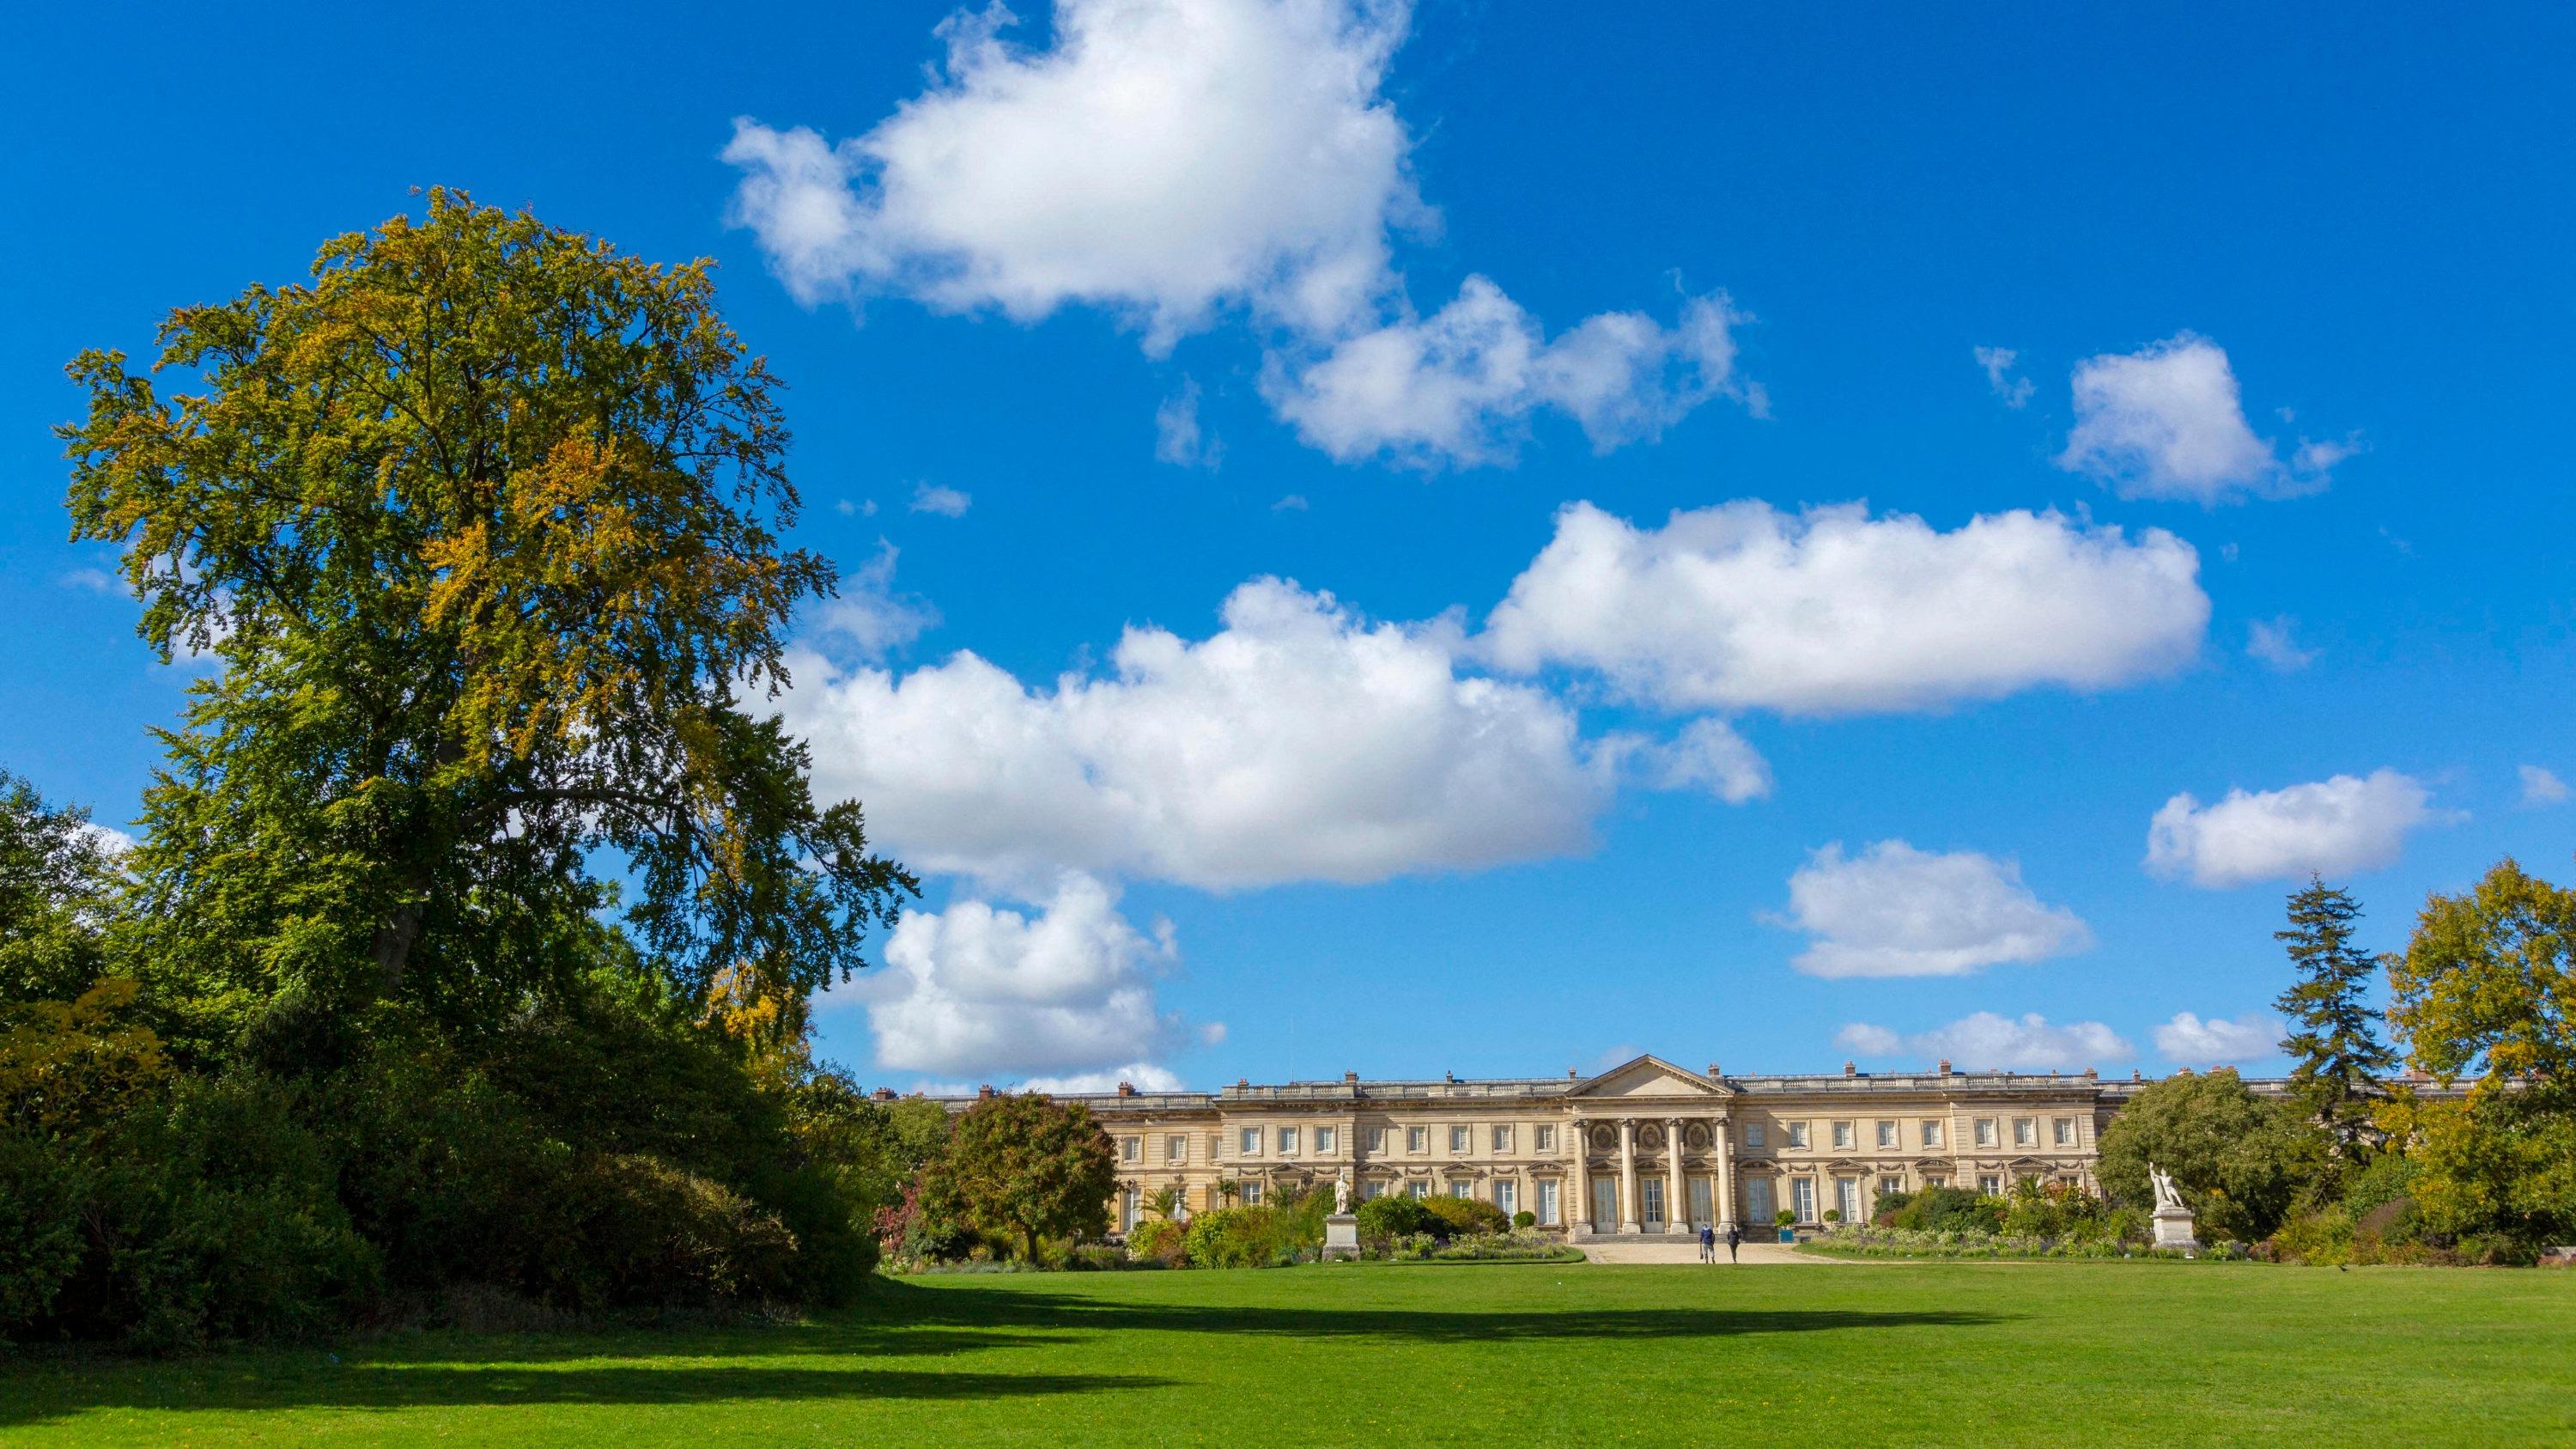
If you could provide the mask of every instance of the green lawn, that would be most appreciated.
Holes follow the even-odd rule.
[[[866,1310],[800,1326],[508,1338],[390,1337],[321,1350],[238,1352],[170,1362],[17,1360],[0,1383],[0,1440],[13,1445],[397,1442],[649,1444],[814,1443],[926,1446],[1003,1442],[1116,1446],[1190,1442],[1426,1445],[2258,1442],[2303,1444],[2576,1442],[2576,1273],[2389,1269],[2336,1271],[2213,1264],[1820,1264],[1727,1268],[1484,1265],[938,1278],[889,1283]]]

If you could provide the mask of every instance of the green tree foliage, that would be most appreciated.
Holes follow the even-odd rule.
[[[105,967],[102,927],[120,884],[120,866],[82,808],[48,804],[26,779],[0,769],[0,1002],[72,999],[87,989]]]
[[[2290,1085],[2293,1099],[2330,1140],[2336,1163],[2354,1163],[2365,1157],[2380,1136],[2371,1119],[2372,1106],[2386,1096],[2382,1081],[2394,1071],[2397,1056],[2378,1036],[2376,1014],[2363,995],[2377,968],[2376,959],[2354,946],[2354,924],[2361,912],[2349,894],[2312,877],[2311,883],[2288,898],[2289,928],[2274,934],[2285,945],[2298,978],[2274,1003],[2290,1022],[2290,1034],[2282,1044],[2294,1062]]]
[[[2500,1234],[2524,1246],[2576,1236],[2576,893],[2527,874],[2509,858],[2491,869],[2469,893],[2429,896],[2404,955],[2391,959],[2392,1021],[2405,1041],[2412,1064],[2445,1083],[2471,1079],[2463,1101],[2424,1101],[2405,1091],[2382,1117],[2421,1168],[2411,1188],[2428,1229],[2455,1236]]]
[[[782,684],[780,632],[794,604],[834,588],[831,566],[776,540],[797,512],[773,378],[718,319],[706,265],[651,265],[593,239],[437,191],[425,214],[330,241],[305,285],[251,288],[230,302],[177,309],[162,326],[154,373],[176,373],[181,389],[166,397],[113,351],[84,352],[69,369],[89,397],[87,418],[67,427],[74,537],[117,542],[155,647],[214,654],[145,807],[149,836],[135,857],[156,968],[184,974],[198,1002],[307,998],[327,1012],[376,994],[404,995],[460,1018],[499,1014],[519,991],[579,969],[566,929],[611,899],[594,859],[625,863],[638,890],[626,920],[662,970],[699,991],[724,969],[750,968],[793,997],[862,963],[865,931],[887,920],[911,878],[867,851],[856,806],[815,806],[803,747],[746,702]]]
[[[1070,1239],[1105,1236],[1109,1226],[1109,1203],[1116,1186],[1116,1152],[1107,1134],[1083,1103],[1058,1103],[1041,1094],[1000,1094],[980,1100],[956,1119],[944,1159],[924,1175],[924,1207],[932,1215],[958,1221],[989,1240],[1018,1247],[1026,1261],[1035,1261],[1040,1238]]]
[[[2272,1233],[2318,1168],[2319,1144],[2295,1106],[2256,1097],[2231,1067],[2202,1074],[2183,1073],[2140,1089],[2101,1135],[2097,1174],[2111,1198],[2136,1206],[2153,1204],[2148,1172],[2150,1162],[2172,1175],[2205,1240],[2259,1241]]]

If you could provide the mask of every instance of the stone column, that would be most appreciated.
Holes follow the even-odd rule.
[[[1620,1188],[1621,1196],[1619,1233],[1634,1234],[1642,1231],[1635,1154],[1635,1118],[1623,1118],[1620,1123]]]
[[[1677,1222],[1688,1227],[1689,1209],[1683,1158],[1684,1140],[1684,1120],[1677,1117],[1665,1120],[1667,1148],[1667,1201],[1666,1228],[1669,1232]]]
[[[1722,1234],[1727,1226],[1738,1221],[1739,1208],[1737,1203],[1732,1160],[1732,1134],[1730,1120],[1721,1117],[1713,1125],[1717,1146],[1714,1189],[1718,1197],[1715,1207],[1718,1228]]]
[[[1590,1191],[1588,1165],[1588,1123],[1578,1116],[1571,1124],[1573,1154],[1571,1170],[1565,1179],[1569,1184],[1575,1199],[1572,1203],[1560,1202],[1560,1224],[1570,1236],[1580,1227],[1585,1232],[1598,1232],[1598,1225],[1591,1222]]]

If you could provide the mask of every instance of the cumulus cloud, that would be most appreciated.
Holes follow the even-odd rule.
[[[1178,959],[1169,922],[1141,931],[1118,912],[1112,890],[1093,878],[1069,873],[1057,882],[1042,911],[1033,915],[975,900],[954,901],[945,911],[906,913],[885,948],[885,967],[821,997],[824,1007],[853,998],[866,1009],[878,1066],[888,1070],[1011,1078],[1047,1073],[1062,1081],[1078,1074],[1153,1071],[1142,1064],[1220,1033],[1222,1028],[1197,1028],[1157,1008],[1154,980]]]
[[[1181,388],[1165,399],[1155,413],[1157,436],[1155,455],[1158,461],[1184,467],[1215,467],[1220,460],[1221,449],[1216,440],[1204,435],[1199,416],[1200,389],[1194,380],[1185,379]]]
[[[2172,1063],[2195,1066],[2238,1065],[2279,1055],[2285,1028],[2280,1020],[2257,1012],[2231,1021],[2219,1018],[2203,1019],[2185,1010],[2154,1029],[2153,1036],[2159,1054]]]
[[[1847,858],[1838,842],[1818,849],[1790,881],[1790,912],[1780,922],[1817,938],[1792,962],[1801,972],[1826,978],[1956,976],[1999,963],[2031,963],[2091,946],[2091,932],[2073,912],[2043,904],[2022,884],[2017,864],[1973,852],[1934,853],[1918,850],[1902,840],[1887,840]]]
[[[1837,1033],[1836,1043],[1858,1056],[1881,1058],[1910,1056],[1926,1060],[1949,1059],[1958,1069],[2069,1070],[2135,1058],[2134,1046],[2101,1021],[2084,1021],[2055,1025],[2036,1012],[2015,1018],[1981,1010],[1945,1026],[1921,1033],[1905,1034],[1886,1027],[1864,1023],[1848,1024]]]
[[[2018,354],[2012,349],[1980,346],[1973,349],[1974,358],[1987,377],[1991,391],[2009,408],[2020,409],[2027,405],[2034,392],[2034,384],[2029,378],[2015,376],[2012,370]]]
[[[2551,805],[2567,801],[2570,793],[2568,785],[2554,772],[2542,766],[2525,764],[2519,767],[2522,804],[2529,806]]]
[[[1601,313],[1544,343],[1529,316],[1481,277],[1426,321],[1412,311],[1393,261],[1394,239],[1434,227],[1408,166],[1412,138],[1381,86],[1411,17],[1402,0],[1057,0],[1045,49],[1006,41],[1017,19],[998,3],[941,25],[948,55],[925,89],[863,135],[834,144],[815,132],[739,119],[724,158],[741,169],[731,220],[753,231],[773,270],[806,303],[883,293],[914,297],[934,307],[1035,321],[1069,305],[1103,309],[1138,329],[1152,354],[1230,317],[1247,321],[1271,349],[1266,392],[1308,440],[1345,459],[1389,452],[1420,462],[1498,461],[1524,418],[1546,407],[1570,413],[1602,448],[1652,435],[1694,404],[1725,393],[1753,397],[1736,379],[1722,300],[1695,301],[1669,330],[1630,312]]]
[[[2256,435],[2244,416],[2239,386],[2225,351],[2209,340],[2186,331],[2132,354],[2103,354],[2078,363],[2071,381],[2076,422],[2056,464],[2101,479],[2123,497],[2185,500],[2212,506],[2251,497],[2285,497],[2324,489],[2330,469],[2353,452],[2353,443],[2303,443],[2285,465],[2271,440]]]
[[[1742,320],[1721,296],[1692,297],[1671,329],[1637,312],[1599,314],[1550,340],[1533,317],[1485,277],[1470,276],[1452,302],[1428,318],[1408,318],[1344,339],[1319,359],[1294,367],[1275,363],[1265,376],[1265,393],[1304,441],[1345,462],[1385,453],[1402,462],[1430,466],[1505,462],[1516,453],[1531,417],[1545,410],[1562,411],[1580,424],[1598,454],[1654,436],[1711,397],[1736,396],[1760,408],[1759,394],[1736,378],[1732,325]]]
[[[1704,717],[1688,723],[1670,743],[1645,746],[1641,756],[1658,787],[1671,790],[1702,790],[1733,805],[1768,796],[1773,786],[1772,772],[1763,757],[1726,721]]]
[[[2366,777],[2346,775],[2259,793],[2234,788],[2219,802],[2205,806],[2190,792],[2174,795],[2151,821],[2146,868],[2162,878],[2186,877],[2203,888],[2226,888],[2263,880],[2349,874],[2386,867],[2399,857],[2407,834],[2429,825],[2449,823],[2465,817],[2432,807],[2430,792],[2415,778],[2384,767]]]
[[[2174,671],[2194,657],[2210,614],[2192,547],[2160,528],[2135,535],[2024,510],[1980,516],[1945,534],[1910,514],[1872,518],[1860,503],[1787,514],[1755,499],[1673,513],[1662,529],[1647,529],[1579,501],[1559,511],[1555,535],[1490,615],[1479,645],[1503,668],[1527,674],[1554,662],[1599,672],[1626,695],[1674,709],[1764,707],[1807,715],[1929,708],[2048,684],[2097,689]]]
[[[2254,620],[2249,623],[2246,654],[2279,672],[2294,672],[2304,669],[2320,656],[2320,651],[2301,647],[2295,639],[2296,619],[2286,615],[2267,620]]]
[[[838,671],[811,655],[790,656],[797,684],[783,702],[789,725],[812,743],[818,791],[865,801],[874,833],[914,866],[1006,882],[1042,878],[1063,867],[1227,889],[1305,880],[1363,883],[1410,872],[1477,868],[1580,851],[1614,784],[1621,751],[1585,742],[1571,709],[1539,688],[1460,673],[1455,622],[1375,623],[1291,582],[1262,578],[1235,589],[1213,637],[1191,641],[1159,627],[1130,627],[1115,647],[1107,675],[1070,674],[1035,690],[971,652],[904,674],[869,667]]]

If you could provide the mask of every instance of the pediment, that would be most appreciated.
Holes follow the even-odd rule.
[[[1706,1076],[1686,1070],[1651,1055],[1644,1055],[1569,1087],[1566,1096],[1578,1099],[1698,1099],[1723,1098],[1733,1095],[1733,1090]]]

